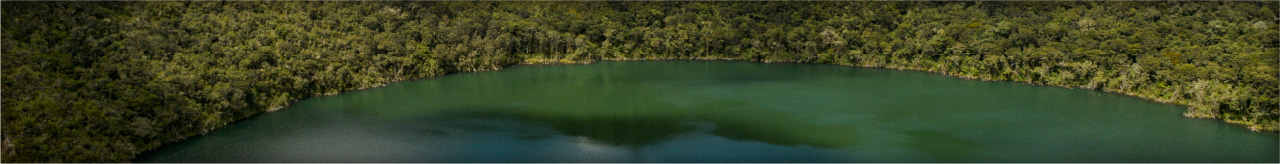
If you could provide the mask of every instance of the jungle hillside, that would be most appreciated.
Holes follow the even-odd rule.
[[[1185,117],[1217,119],[1257,131],[1277,131],[1280,102],[1277,65],[1280,61],[1280,2],[727,2],[18,2],[4,1],[2,7],[0,51],[3,162],[127,162],[143,151],[204,133],[260,113],[282,109],[296,100],[459,72],[497,70],[510,65],[585,63],[602,60],[733,60],[827,64],[924,71],[982,80],[1021,82],[1109,92],[1187,106]]]

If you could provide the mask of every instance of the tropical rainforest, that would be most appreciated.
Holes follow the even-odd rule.
[[[143,151],[204,133],[256,114],[278,110],[300,99],[386,85],[392,82],[440,76],[448,73],[495,70],[512,65],[586,63],[601,60],[733,60],[827,64],[925,71],[979,80],[1010,81],[1112,92],[1187,106],[1186,117],[1217,119],[1257,131],[1277,131],[1279,111],[1277,65],[1280,61],[1280,2],[730,2],[7,2],[2,2],[0,52],[3,162],[127,162]]]

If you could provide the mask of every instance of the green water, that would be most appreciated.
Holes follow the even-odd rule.
[[[397,83],[383,87],[303,100],[284,110],[259,115],[202,136],[167,145],[138,157],[138,162],[1264,162],[1280,162],[1280,137],[1274,133],[1258,133],[1214,120],[1181,118],[1182,107],[1094,91],[1030,85],[1011,82],[983,82],[918,72],[822,65],[780,64],[716,61],[627,61],[583,65],[519,66],[500,71],[454,74],[431,79]]]

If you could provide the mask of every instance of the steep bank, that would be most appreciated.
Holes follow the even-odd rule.
[[[1186,116],[1216,118],[1258,130],[1275,131],[1277,123],[1277,63],[1280,59],[1276,2],[3,2],[3,36],[0,60],[3,71],[3,162],[119,162],[164,143],[200,134],[254,114],[279,109],[299,99],[455,72],[492,70],[523,61],[578,62],[612,59],[685,59],[708,58],[849,65],[922,70],[958,76],[1103,90],[1191,106]]]

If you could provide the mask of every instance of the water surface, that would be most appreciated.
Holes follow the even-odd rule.
[[[500,71],[453,74],[436,78],[397,83],[385,87],[303,100],[281,111],[265,113],[188,140],[167,145],[139,157],[138,162],[1267,162],[1280,162],[1280,138],[1274,133],[1257,133],[1213,120],[1181,118],[1182,107],[1094,91],[1004,82],[987,82],[961,79],[919,72],[803,64],[770,64],[722,61],[627,61],[583,65],[519,66]]]

